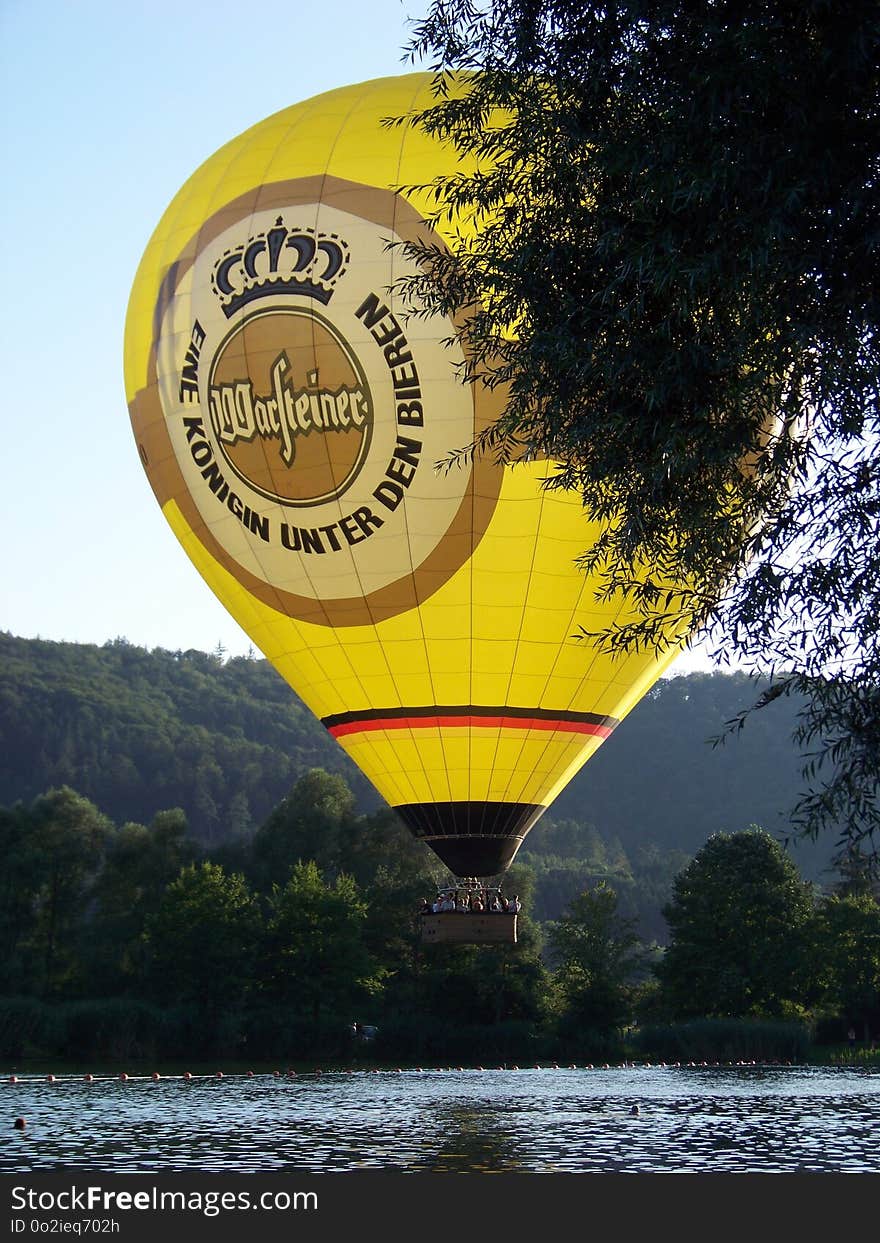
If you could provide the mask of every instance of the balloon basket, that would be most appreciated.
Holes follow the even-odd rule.
[[[421,915],[421,942],[428,944],[515,944],[517,940],[517,914],[505,912],[479,914],[449,911]]]

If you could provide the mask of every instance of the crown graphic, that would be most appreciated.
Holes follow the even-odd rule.
[[[347,243],[336,234],[323,234],[307,228],[286,228],[280,215],[272,228],[249,238],[244,245],[226,251],[214,267],[212,286],[227,319],[240,308],[258,299],[284,293],[305,295],[327,305],[332,297],[336,283],[343,274],[350,259]]]

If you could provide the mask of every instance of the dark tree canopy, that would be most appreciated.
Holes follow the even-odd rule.
[[[675,635],[702,625],[721,660],[731,656],[774,673],[774,693],[806,695],[798,737],[817,752],[798,814],[805,834],[844,821],[854,842],[880,827],[877,756],[880,746],[880,483],[877,328],[880,11],[868,0],[663,0],[594,4],[579,0],[435,0],[415,31],[409,52],[435,70],[436,105],[409,121],[458,145],[465,170],[436,184],[437,213],[460,237],[449,253],[421,250],[425,273],[404,290],[416,310],[460,313],[469,377],[504,389],[505,411],[479,442],[459,452],[494,452],[506,459],[538,454],[560,463],[551,485],[580,491],[588,515],[607,521],[606,536],[583,554],[585,565],[601,570],[607,592],[627,592],[640,608],[640,621],[602,636],[606,645],[665,644]]]
[[[204,859],[178,809],[159,813],[149,826],[129,822],[116,829],[94,804],[67,788],[0,812],[0,1051],[7,1060],[49,1051],[66,1058],[234,1057],[407,1060],[517,1060],[539,1056],[623,1057],[625,1030],[634,1022],[643,1029],[642,1051],[668,1055],[662,1031],[646,1035],[645,1020],[715,1016],[810,1019],[833,1040],[854,1024],[866,1041],[879,1029],[880,909],[861,863],[850,857],[834,893],[820,897],[801,878],[791,858],[763,831],[714,835],[689,864],[654,851],[642,862],[641,877],[653,872],[653,900],[668,886],[669,949],[646,946],[636,932],[631,896],[643,884],[621,848],[571,820],[550,830],[550,843],[582,857],[546,856],[558,882],[553,895],[538,896],[546,877],[522,856],[509,871],[505,889],[523,896],[517,945],[423,945],[415,912],[438,878],[425,872],[416,842],[407,858],[389,833],[389,812],[353,818],[363,848],[352,847],[351,794],[334,775],[312,770],[289,797],[265,825],[284,847],[276,877],[260,868],[256,838]],[[380,1038],[367,1049],[351,1039],[353,1019],[378,1025]],[[661,984],[643,978],[650,961],[657,963]]]
[[[780,845],[762,830],[713,835],[674,882],[672,900],[664,910],[672,938],[658,972],[667,999],[677,1015],[745,1016],[761,1014],[778,1015],[801,1000],[810,971],[804,942],[813,907],[811,892]]]
[[[559,921],[548,925],[548,939],[557,964],[557,981],[567,1004],[566,1025],[606,1028],[621,1027],[633,1016],[630,983],[642,964],[644,951],[635,933],[633,921],[619,918],[617,894],[608,886],[600,883],[593,888],[585,890],[572,901]]]

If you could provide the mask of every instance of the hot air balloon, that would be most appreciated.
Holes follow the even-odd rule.
[[[206,162],[177,194],[149,243],[133,285],[126,325],[125,364],[129,410],[141,460],[163,512],[189,557],[227,609],[419,839],[431,847],[456,878],[501,876],[539,816],[675,657],[677,649],[608,656],[576,637],[580,628],[599,631],[621,614],[622,607],[596,602],[595,585],[574,564],[596,533],[586,524],[579,499],[541,486],[553,464],[533,460],[504,467],[484,456],[449,471],[436,466],[498,416],[500,396],[460,380],[461,351],[449,321],[406,317],[396,284],[416,269],[395,241],[450,242],[428,226],[428,196],[395,188],[423,184],[455,168],[456,153],[419,129],[381,124],[430,102],[430,75],[414,74],[344,87],[283,110],[234,139]]]

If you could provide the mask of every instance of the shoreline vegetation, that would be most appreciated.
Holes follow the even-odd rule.
[[[820,1042],[805,1022],[718,1018],[648,1025],[621,1031],[594,1031],[577,1043],[535,1023],[448,1026],[428,1033],[426,1024],[388,1020],[367,1041],[333,1019],[314,1025],[285,1010],[278,1025],[286,1034],[251,1044],[255,1056],[247,1058],[247,1025],[259,1017],[254,1013],[214,1016],[213,1027],[205,1028],[202,1014],[199,1040],[192,1039],[190,1059],[183,1044],[201,1022],[197,1011],[168,1011],[134,1002],[38,1003],[0,999],[2,1034],[0,1081],[48,1076],[105,1079],[125,1078],[283,1075],[385,1071],[528,1069],[612,1069],[645,1067],[858,1066],[880,1068],[880,1047],[875,1039]]]
[[[59,783],[0,807],[0,1068],[33,1059],[49,1073],[62,1064],[160,1068],[174,1063],[349,1066],[600,1065],[625,1062],[809,1063],[815,1058],[855,1058],[873,1066],[880,1033],[880,890],[871,859],[851,850],[834,857],[821,876],[807,879],[781,840],[753,824],[711,833],[691,850],[682,848],[698,830],[687,804],[673,810],[683,826],[676,849],[655,835],[655,818],[632,819],[629,832],[642,834],[637,850],[578,816],[544,822],[504,877],[504,893],[521,897],[517,944],[424,944],[418,914],[421,902],[451,882],[445,870],[386,807],[364,812],[344,774],[306,763],[256,825],[244,817],[247,787],[265,774],[233,723],[257,707],[266,673],[262,662],[144,652],[122,644],[87,650],[89,675],[72,684],[64,646],[0,638],[19,664],[0,664],[0,713],[10,766],[20,742]],[[144,756],[164,775],[172,751],[174,780],[191,784],[190,803],[217,831],[196,835],[184,808],[157,801],[181,786],[149,786]],[[723,677],[674,681],[646,706],[653,712],[667,695],[679,706],[731,688]],[[140,709],[148,701],[191,722],[173,744]],[[205,716],[224,727],[230,746],[222,773],[206,746]],[[113,793],[114,815],[67,782],[68,776]],[[149,820],[123,809],[154,800]],[[619,788],[652,787],[648,770]],[[280,720],[286,710],[280,698],[266,701]],[[696,732],[706,742],[705,713]]]

